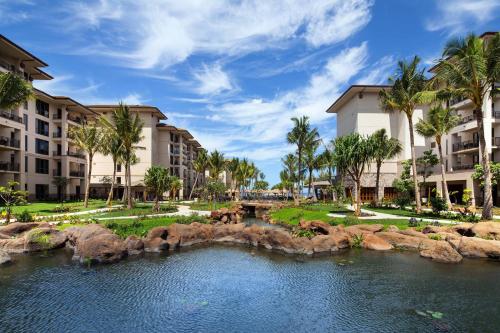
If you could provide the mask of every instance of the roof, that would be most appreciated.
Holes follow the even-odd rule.
[[[164,120],[168,119],[166,115],[161,112],[158,108],[154,106],[144,105],[127,105],[131,111],[136,112],[149,112],[154,113],[159,116],[159,119],[163,119]],[[111,111],[119,107],[119,104],[110,104],[106,105],[102,104],[104,105],[87,105],[87,107],[97,112],[102,112]]]
[[[354,95],[364,92],[378,92],[383,89],[392,87],[389,85],[351,85],[326,111],[328,113],[337,113],[339,109],[343,106],[350,100],[351,100]]]
[[[34,91],[37,96],[41,96],[56,102],[57,101],[58,101],[65,105],[69,111],[78,111],[95,115],[98,114],[87,107],[73,99],[69,97],[65,96],[53,96],[45,92],[38,89],[34,88]]]
[[[166,130],[170,131],[177,132],[180,134],[189,141],[189,143],[194,145],[197,148],[201,148],[201,144],[196,140],[194,138],[191,133],[187,130],[182,128],[178,128],[172,125],[163,123],[156,124],[156,128],[160,130]]]

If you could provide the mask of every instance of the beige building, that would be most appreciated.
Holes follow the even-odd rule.
[[[94,115],[89,109],[70,98],[62,96],[52,96],[34,88],[35,98],[27,102],[16,110],[0,110],[0,185],[4,185],[11,180],[19,182],[20,188],[29,192],[29,199],[47,199],[80,197],[84,190],[86,163],[86,156],[77,150],[73,143],[67,136],[68,131],[71,126],[80,126],[85,119]],[[51,80],[51,76],[43,72],[40,68],[48,65],[0,34],[0,71],[8,71],[16,73],[23,77],[30,83],[34,80]],[[67,178],[68,182],[66,186],[56,186],[54,179],[59,176]]]
[[[154,165],[160,165],[169,169],[171,174],[179,177],[182,182],[183,187],[178,196],[182,198],[188,197],[194,182],[196,174],[192,168],[192,162],[196,157],[201,146],[187,130],[160,122],[168,118],[157,108],[152,106],[133,105],[129,107],[132,112],[138,114],[143,123],[142,139],[136,151],[138,159],[137,163],[131,166],[131,182],[133,189],[133,196],[138,199],[147,199],[147,191],[144,185],[144,176],[148,168]],[[111,176],[113,172],[113,165],[111,157],[98,154],[94,157],[91,183],[91,197],[106,197],[109,187],[104,178]],[[88,108],[101,115],[110,118],[113,111],[119,105],[92,105]],[[119,198],[122,194],[125,181],[125,167],[119,164],[116,171],[118,187],[115,194]]]

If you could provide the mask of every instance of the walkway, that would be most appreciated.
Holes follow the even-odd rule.
[[[178,212],[166,213],[152,214],[137,216],[128,216],[106,217],[100,217],[102,218],[97,217],[94,219],[103,221],[108,220],[133,219],[136,219],[140,217],[148,217],[146,218],[153,217],[151,218],[160,217],[183,216],[190,216],[194,214],[202,216],[209,216],[211,213],[211,211],[191,210],[189,206],[183,205],[177,205]]]

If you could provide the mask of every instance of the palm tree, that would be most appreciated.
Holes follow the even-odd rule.
[[[224,171],[225,167],[225,161],[224,154],[216,150],[214,150],[209,156],[208,162],[209,166],[209,173],[210,177],[214,180],[219,180],[220,175]]]
[[[321,154],[320,156],[321,166],[327,170],[328,178],[331,187],[333,186],[334,182],[334,178],[333,178],[335,166],[335,162],[334,157],[333,148],[325,145],[325,150]],[[332,191],[332,200],[336,199],[335,198],[335,191]]]
[[[392,159],[401,153],[402,149],[401,143],[395,138],[389,138],[385,129],[383,128],[373,133],[370,137],[371,142],[372,141],[374,151],[373,152],[376,165],[376,180],[375,199],[375,203],[377,206],[380,205],[381,198],[379,197],[380,181],[380,172],[382,164],[385,160]]]
[[[231,159],[226,161],[226,170],[230,173],[231,179],[230,189],[231,195],[232,197],[233,192],[236,192],[238,186],[237,179],[237,174],[240,162],[241,161],[237,158],[233,158]]]
[[[315,140],[319,136],[316,128],[311,129],[309,119],[307,116],[303,116],[299,118],[294,117],[290,119],[294,122],[294,126],[292,129],[287,135],[287,139],[288,143],[297,145],[298,165],[298,184],[299,196],[301,191],[301,182],[303,179],[303,153],[304,149],[308,142]]]
[[[4,73],[0,71],[0,109],[12,109],[16,108],[29,99],[33,97],[33,93],[31,85],[28,82],[18,75],[10,72]]]
[[[373,159],[373,145],[369,139],[364,137],[357,133],[353,133],[345,136],[337,137],[334,142],[335,144],[335,160],[337,168],[348,174],[354,183],[355,187],[355,216],[361,216],[361,184],[362,176],[366,168],[368,168]]]
[[[415,147],[414,143],[413,114],[416,106],[429,102],[432,94],[429,94],[427,90],[427,81],[424,72],[425,69],[418,70],[418,66],[420,62],[420,58],[415,56],[411,62],[401,61],[398,62],[398,69],[395,78],[390,77],[389,82],[393,86],[389,89],[382,89],[379,94],[382,107],[387,111],[397,111],[405,113],[408,119],[413,177],[417,213],[421,213],[421,204],[419,187],[417,179],[416,158]]]
[[[192,196],[193,193],[198,181],[199,177],[200,174],[204,174],[205,170],[207,169],[209,165],[208,160],[208,155],[206,150],[202,148],[198,153],[196,158],[192,163],[193,168],[196,173],[196,175],[194,183],[189,196],[189,200],[191,200]]]
[[[110,187],[107,200],[105,205],[111,206],[113,198],[113,195],[116,178],[116,172],[117,164],[122,162],[123,149],[122,140],[113,129],[108,129],[105,131],[104,142],[101,152],[104,155],[110,155],[112,159],[113,165],[113,173],[111,178]]]
[[[291,182],[291,191],[295,206],[299,204],[299,199],[296,192],[296,185],[298,177],[298,160],[296,155],[292,153],[288,154],[281,160],[286,172],[287,172],[289,181]]]
[[[314,170],[318,168],[320,164],[320,158],[315,154],[319,146],[319,140],[314,140],[307,143],[304,152],[304,163],[307,169],[308,173],[308,197],[310,196],[312,187],[313,177]],[[313,200],[317,199],[316,198],[314,191],[313,192]]]
[[[178,177],[174,176],[171,177],[171,178],[169,191],[173,200],[177,197],[177,193],[179,192],[182,187],[182,183],[180,179]]]
[[[241,186],[243,190],[243,195],[245,195],[246,191],[250,185],[250,180],[254,173],[254,170],[252,166],[252,163],[247,160],[249,159],[243,158],[240,162],[238,168],[236,175],[236,176],[239,186]]]
[[[133,203],[132,204],[131,182],[131,167],[133,160],[137,158],[135,151],[140,148],[136,146],[143,138],[142,133],[143,126],[144,124],[137,113],[134,115],[130,110],[128,106],[121,102],[120,101],[118,108],[115,109],[112,114],[112,122],[109,122],[107,119],[103,118],[102,122],[109,128],[116,133],[116,135],[122,140],[122,159],[125,165],[126,182],[125,191],[126,189],[127,208],[131,210]]]
[[[88,156],[88,166],[86,187],[85,192],[84,207],[88,207],[88,203],[92,169],[93,162],[93,158],[96,153],[102,149],[103,141],[104,134],[102,128],[98,127],[95,123],[83,123],[82,126],[76,127],[72,127],[69,132],[70,138],[74,140],[75,145],[80,149],[86,152]]]
[[[59,195],[59,199],[61,203],[64,201],[65,197],[65,191],[66,187],[69,183],[70,182],[68,178],[66,177],[58,176],[54,176],[52,182],[58,189]]]
[[[444,108],[440,105],[430,109],[427,115],[427,120],[425,121],[421,119],[416,126],[416,132],[427,138],[434,138],[436,142],[438,150],[441,168],[442,190],[443,195],[446,200],[449,210],[452,206],[447,186],[445,164],[442,151],[442,137],[450,132],[450,130],[458,124],[460,118],[449,108]]]
[[[160,212],[159,198],[163,196],[163,193],[167,191],[173,187],[171,183],[173,180],[166,168],[159,166],[151,166],[146,172],[144,179],[145,184],[149,190],[153,192],[155,196],[155,203],[153,207],[153,211]]]
[[[446,45],[437,67],[435,81],[446,84],[445,88],[440,92],[442,96],[453,96],[467,98],[471,101],[477,122],[482,165],[484,172],[484,196],[482,214],[482,219],[493,219],[492,211],[493,205],[491,175],[489,156],[486,146],[485,131],[483,120],[485,103],[484,102],[500,91],[494,84],[500,80],[500,33],[497,33],[486,41],[473,34],[468,35],[465,39],[452,39]]]

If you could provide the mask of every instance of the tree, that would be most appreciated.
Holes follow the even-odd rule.
[[[304,163],[307,169],[308,173],[308,197],[310,196],[312,187],[314,170],[318,169],[321,163],[320,156],[316,155],[316,152],[319,146],[319,140],[315,139],[307,143],[304,150]],[[313,189],[313,200],[316,201],[316,195]]]
[[[441,169],[442,187],[442,192],[447,204],[449,210],[452,206],[447,186],[445,164],[442,151],[442,137],[450,132],[459,122],[459,118],[451,109],[443,107],[439,105],[430,109],[427,115],[427,120],[421,120],[416,124],[416,129],[419,134],[427,138],[434,138],[438,149],[439,159]]]
[[[28,194],[26,191],[18,190],[15,188],[19,186],[19,183],[14,181],[8,181],[7,186],[0,186],[0,197],[2,200],[5,207],[6,213],[6,223],[10,223],[10,220],[12,212],[12,207],[17,205],[21,205],[26,203],[26,198]]]
[[[361,184],[362,176],[366,168],[368,168],[373,159],[373,146],[369,139],[357,133],[353,133],[345,136],[337,137],[334,142],[335,144],[335,163],[338,168],[346,172],[351,178],[355,186],[355,194],[356,198],[355,203],[355,216],[361,216]]]
[[[380,172],[382,164],[385,160],[393,159],[402,152],[402,146],[398,139],[394,138],[389,138],[385,129],[383,128],[373,133],[370,137],[373,147],[373,154],[374,160],[376,164],[376,173],[375,204],[379,207],[381,199],[379,196],[380,182]]]
[[[500,163],[494,162],[490,162],[490,172],[491,178],[490,182],[493,186],[497,185],[500,179]],[[484,177],[485,177],[483,166],[480,164],[476,164],[474,167],[474,171],[472,175],[472,179],[479,181],[482,188],[484,189],[485,184],[486,182]]]
[[[299,205],[299,199],[296,192],[296,185],[298,181],[298,162],[297,157],[293,154],[288,154],[281,160],[284,167],[284,170],[287,181],[290,185],[289,189],[292,195],[295,205]]]
[[[88,163],[87,178],[85,192],[84,207],[88,207],[88,203],[92,170],[93,158],[96,153],[102,149],[103,141],[103,132],[102,128],[99,128],[96,123],[92,122],[93,123],[83,123],[82,126],[76,127],[72,127],[69,133],[70,138],[72,138],[76,146],[80,149],[86,152],[88,157]]]
[[[182,188],[182,184],[181,180],[177,177],[176,176],[172,176],[170,182],[170,186],[169,190],[172,198],[174,201],[177,196],[178,198],[178,193]]]
[[[393,86],[388,89],[382,89],[379,94],[382,107],[387,111],[396,111],[403,112],[407,118],[409,126],[409,130],[411,154],[414,188],[417,214],[421,213],[421,206],[420,193],[417,179],[416,160],[416,156],[414,140],[413,114],[416,106],[429,102],[432,98],[427,89],[427,81],[424,73],[425,69],[418,70],[418,66],[420,62],[420,58],[415,56],[411,62],[401,61],[398,62],[398,69],[395,78],[390,77],[389,81]]]
[[[500,34],[497,33],[486,41],[472,34],[463,39],[452,39],[446,44],[436,69],[436,76],[434,80],[437,84],[443,83],[447,86],[438,93],[443,97],[458,97],[467,98],[471,101],[477,123],[482,166],[485,174],[484,193],[482,215],[482,219],[492,219],[493,215],[492,210],[493,206],[491,176],[489,157],[486,144],[484,122],[483,124],[485,101],[500,90],[495,84],[500,80]]]
[[[192,162],[193,168],[196,173],[196,175],[194,183],[189,196],[189,200],[191,200],[193,192],[197,184],[199,177],[200,174],[204,174],[205,170],[207,169],[209,165],[207,152],[204,148],[198,152],[196,159]]]
[[[291,131],[287,135],[287,142],[291,144],[295,144],[297,146],[298,164],[298,172],[297,177],[299,196],[301,192],[301,183],[303,179],[303,151],[307,144],[318,138],[318,133],[316,128],[312,129],[311,128],[308,116],[303,116],[299,118],[294,117],[290,119],[294,122],[294,126]]]
[[[245,194],[245,191],[249,188],[250,184],[250,179],[254,176],[255,170],[253,164],[249,162],[247,158],[244,158],[240,161],[236,175],[237,180],[239,185],[241,186],[243,190],[243,194]]]
[[[103,139],[104,143],[102,146],[101,153],[106,156],[107,155],[111,156],[113,165],[113,172],[110,183],[110,187],[107,200],[105,205],[112,206],[113,195],[116,178],[116,174],[117,164],[122,162],[123,150],[123,143],[120,137],[114,129],[107,128]]]
[[[125,166],[125,171],[126,185],[125,187],[127,203],[127,208],[131,209],[133,205],[132,201],[131,184],[131,166],[136,158],[135,151],[140,148],[136,146],[143,138],[142,131],[144,124],[137,113],[133,114],[130,110],[128,106],[121,102],[120,101],[118,108],[112,111],[111,122],[105,118],[101,118],[103,123],[121,139],[122,147],[121,157]]]
[[[211,197],[212,198],[213,206],[214,211],[216,208],[217,199],[219,196],[224,194],[226,190],[226,185],[222,182],[220,180],[214,179],[216,180],[212,179],[207,182],[206,187],[207,191]]]
[[[54,176],[56,177],[53,177],[52,183],[57,187],[60,193],[59,198],[59,199],[61,203],[64,201],[65,195],[66,194],[65,191],[67,185],[69,184],[70,180],[66,177],[58,176]]]
[[[160,207],[159,200],[163,195],[163,193],[167,192],[171,187],[173,179],[170,177],[169,172],[166,168],[159,166],[151,166],[146,172],[144,179],[145,184],[149,190],[155,195],[155,203],[153,207],[153,211],[160,212]]]
[[[209,173],[210,177],[214,180],[218,180],[220,176],[224,170],[226,166],[225,161],[224,154],[216,150],[214,150],[209,156],[208,161],[209,169]]]
[[[335,162],[334,158],[333,147],[329,145],[325,145],[325,150],[321,153],[320,157],[321,165],[323,168],[327,170],[328,178],[330,185],[330,189],[332,193],[332,201],[335,200],[335,191],[333,191],[334,178]]]
[[[397,196],[395,200],[395,204],[404,209],[407,205],[411,204],[411,199],[413,194],[412,192],[414,189],[411,173],[411,168],[412,164],[411,160],[406,160],[402,162],[402,171],[400,177],[393,181],[393,186],[396,190]]]
[[[238,181],[237,177],[238,169],[240,164],[240,160],[237,158],[233,158],[226,161],[226,169],[229,173],[231,178],[230,191],[232,196],[233,192],[236,192],[236,190],[238,186]]]
[[[20,76],[16,74],[9,72],[6,73],[0,72],[0,109],[12,109],[16,108],[28,100],[33,97],[33,93],[32,86],[25,80]]]
[[[433,153],[432,148],[423,152],[423,155],[417,158],[417,164],[421,169],[419,173],[423,178],[422,186],[427,186],[427,178],[432,175],[432,168],[440,162],[436,154]],[[430,186],[428,191],[428,206],[431,198],[430,190]]]

